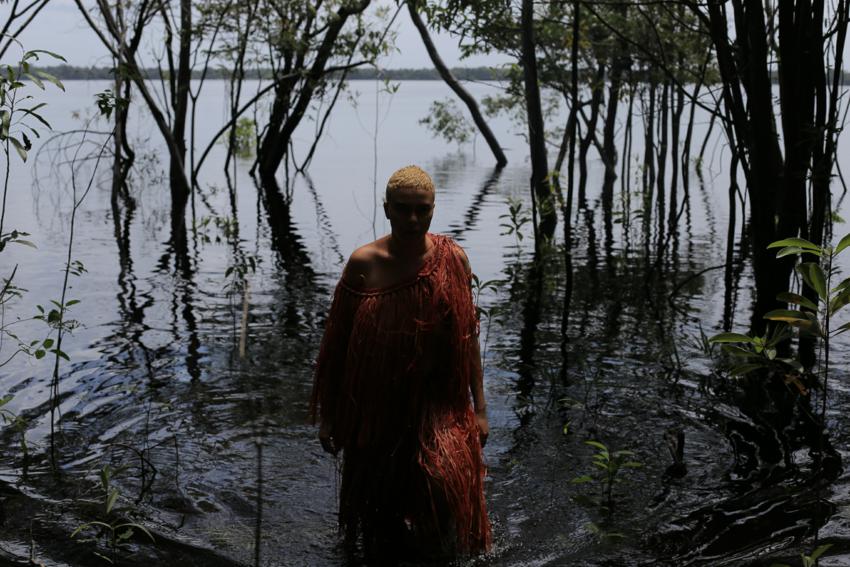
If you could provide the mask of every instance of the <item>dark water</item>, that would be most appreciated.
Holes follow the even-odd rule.
[[[81,323],[64,347],[72,361],[60,364],[59,478],[50,471],[50,361],[18,358],[0,370],[0,392],[15,395],[8,407],[25,419],[29,457],[24,459],[15,427],[2,429],[0,556],[25,564],[30,554],[47,565],[96,565],[107,548],[70,538],[77,526],[103,517],[99,472],[107,465],[114,471],[118,515],[154,532],[155,546],[138,535],[116,555],[120,564],[226,565],[253,564],[258,538],[262,565],[347,565],[335,531],[336,462],[322,452],[306,419],[312,365],[333,284],[349,251],[386,230],[374,192],[396,167],[415,161],[431,172],[440,190],[433,231],[451,234],[464,245],[480,278],[500,282],[482,293],[486,388],[490,417],[488,496],[496,540],[492,555],[466,562],[471,565],[715,565],[799,563],[799,553],[815,548],[814,535],[833,545],[821,565],[850,564],[850,481],[838,465],[816,475],[814,426],[786,388],[725,378],[699,344],[700,329],[709,335],[721,329],[727,296],[737,330],[747,326],[751,283],[746,266],[736,272],[728,290],[725,279],[726,177],[722,144],[714,144],[702,185],[694,175],[678,232],[668,240],[642,232],[637,194],[631,197],[627,224],[619,189],[607,213],[599,198],[600,165],[593,162],[587,204],[575,213],[571,298],[564,360],[561,327],[566,280],[562,241],[535,259],[528,224],[522,242],[503,230],[508,197],[525,195],[528,175],[521,141],[507,119],[494,122],[512,165],[496,172],[482,146],[458,149],[430,139],[416,122],[446,90],[439,83],[404,83],[398,95],[379,94],[378,135],[374,138],[374,83],[354,83],[361,93],[341,107],[307,177],[294,177],[291,202],[282,207],[262,201],[246,172],[249,161],[237,163],[235,200],[229,198],[218,148],[210,159],[194,213],[199,235],[191,241],[189,269],[179,270],[166,244],[168,195],[162,179],[165,163],[142,116],[133,128],[141,163],[131,185],[138,207],[112,214],[105,167],[80,211],[73,254],[89,271],[72,279],[73,315]],[[3,272],[18,264],[20,284],[29,290],[3,317],[26,317],[60,293],[72,193],[64,152],[47,147],[35,165],[13,170],[12,227],[29,231],[39,248],[3,252]],[[570,482],[592,470],[589,439],[632,452],[641,466],[621,473],[611,514],[580,502],[601,492],[597,486]],[[847,338],[834,343],[828,418],[830,451],[845,458],[848,438]],[[80,126],[69,112],[91,108],[91,95],[107,85],[78,82],[50,103],[57,130]],[[229,287],[225,272],[250,258],[259,264],[249,278],[246,357],[238,355],[244,292]],[[202,99],[199,139],[207,140],[225,110],[220,84]],[[672,474],[668,440],[683,433],[685,476]],[[35,337],[45,330],[35,322],[24,322],[20,334]],[[214,216],[239,219],[227,229],[202,219]],[[295,156],[304,155],[310,132],[304,129]],[[87,181],[92,161],[77,176]]]

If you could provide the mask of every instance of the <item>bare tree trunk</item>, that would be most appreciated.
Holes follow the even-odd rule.
[[[340,7],[335,17],[330,20],[321,42],[316,49],[316,55],[310,68],[304,70],[303,82],[295,100],[291,102],[298,76],[280,82],[275,88],[275,97],[266,133],[260,143],[258,154],[258,171],[262,185],[267,190],[280,192],[275,175],[286,153],[293,133],[303,118],[333,52],[334,45],[349,17],[362,13],[370,5],[370,0],[359,0],[358,2]]]
[[[670,201],[668,217],[668,232],[671,234],[676,234],[676,230],[678,207],[678,187],[680,156],[680,146],[679,142],[681,127],[681,119],[684,109],[684,87],[679,86],[674,88],[676,89],[676,97],[675,106],[672,112],[671,137],[671,150],[670,154],[671,162],[671,174]],[[671,92],[671,102],[673,97]]]
[[[630,78],[629,85],[629,102],[626,117],[626,122],[624,130],[622,155],[621,164],[621,182],[620,186],[623,212],[623,229],[627,247],[628,247],[628,237],[630,226],[631,168],[631,152],[633,132],[633,117],[635,86]]]
[[[599,114],[599,109],[603,101],[604,90],[605,64],[599,62],[593,84],[590,104],[591,106],[591,112],[590,117],[587,122],[587,131],[579,146],[579,166],[578,197],[579,203],[583,205],[586,201],[587,167],[587,155],[591,144],[596,135],[596,126]]]
[[[668,146],[668,126],[670,85],[669,81],[665,81],[662,90],[660,105],[659,139],[657,183],[657,241],[659,248],[659,256],[661,252],[661,247],[665,237],[666,185],[666,162]]]
[[[418,12],[414,0],[410,0],[406,4],[412,21],[419,32],[424,45],[432,62],[443,80],[464,103],[472,116],[474,122],[487,143],[497,162],[497,166],[503,166],[507,164],[507,159],[500,145],[485,120],[474,97],[467,91],[453,75],[440,56],[431,38],[427,27]]]
[[[522,0],[521,21],[522,45],[522,58],[529,137],[532,171],[530,183],[532,192],[537,201],[541,219],[538,236],[549,238],[553,237],[557,219],[549,177],[548,162],[537,68],[537,59],[535,49],[533,14],[533,0]]]

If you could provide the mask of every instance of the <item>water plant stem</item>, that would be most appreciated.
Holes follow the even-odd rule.
[[[67,293],[73,247],[76,213],[82,203],[91,189],[97,169],[107,145],[114,135],[115,129],[109,134],[99,150],[92,173],[85,190],[81,197],[77,200],[76,169],[76,163],[80,149],[83,147],[88,129],[83,132],[83,138],[76,150],[71,165],[72,196],[73,202],[70,221],[69,236],[60,302],[59,317],[57,325],[57,337],[54,352],[54,363],[51,386],[50,399],[50,451],[51,467],[55,473],[57,469],[55,436],[56,426],[56,414],[59,408],[59,369],[60,359],[64,354],[61,349],[64,329],[63,325],[66,306],[65,304]]]

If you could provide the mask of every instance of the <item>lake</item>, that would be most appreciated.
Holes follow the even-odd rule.
[[[114,215],[110,200],[110,157],[93,169],[108,124],[92,120],[95,95],[109,86],[108,82],[67,82],[65,94],[50,90],[44,114],[57,132],[78,131],[52,140],[45,132],[26,165],[13,156],[6,225],[29,233],[37,249],[12,245],[2,254],[3,277],[17,265],[15,281],[28,291],[1,313],[22,338],[44,338],[44,322],[27,320],[61,294],[73,200],[94,180],[76,215],[72,255],[86,270],[70,279],[69,297],[81,301],[68,312],[80,325],[64,340],[59,370],[58,481],[50,467],[50,386],[54,359],[18,356],[0,369],[0,393],[15,396],[5,407],[24,419],[25,426],[2,428],[0,558],[34,558],[48,565],[93,565],[92,546],[70,537],[76,528],[101,516],[103,492],[99,473],[108,465],[122,515],[152,531],[157,544],[145,544],[143,535],[119,554],[122,564],[253,565],[258,537],[262,565],[350,565],[335,532],[338,461],[322,452],[307,416],[312,367],[334,284],[351,250],[388,231],[381,207],[382,188],[393,170],[414,162],[434,176],[438,202],[431,231],[450,234],[463,245],[480,280],[498,282],[480,293],[482,341],[491,434],[485,453],[488,466],[487,491],[495,542],[492,554],[465,562],[470,565],[757,565],[798,561],[800,551],[812,551],[814,530],[832,546],[821,566],[850,563],[850,483],[843,469],[826,478],[812,474],[818,458],[805,405],[763,383],[727,378],[699,340],[722,330],[724,315],[742,333],[749,325],[752,282],[745,249],[735,248],[735,270],[724,271],[728,214],[728,152],[715,127],[702,170],[690,167],[689,191],[676,232],[663,238],[642,228],[638,135],[632,148],[631,194],[625,199],[618,180],[611,210],[599,202],[603,167],[592,148],[587,202],[573,213],[572,295],[565,343],[561,331],[566,274],[562,238],[535,262],[531,225],[522,226],[523,239],[507,231],[509,201],[527,198],[530,172],[521,128],[504,115],[490,122],[510,161],[499,171],[481,138],[459,147],[434,138],[420,123],[432,101],[451,94],[441,82],[402,82],[394,95],[372,81],[353,82],[335,111],[306,176],[291,176],[288,219],[271,219],[248,172],[252,159],[236,160],[232,200],[223,170],[224,146],[217,143],[205,164],[191,217],[190,270],[177,271],[169,254],[167,155],[149,117],[137,106],[131,111],[130,138],[138,158],[130,181],[137,208]],[[847,334],[833,342],[828,418],[830,447],[845,460],[848,454]],[[597,484],[572,482],[591,472],[594,449],[586,440],[634,453],[628,459],[641,465],[619,472],[609,519],[592,499],[600,492]],[[197,146],[203,149],[228,115],[224,82],[206,83],[197,107]],[[316,123],[305,121],[296,133],[294,156],[299,163],[307,153]],[[671,471],[670,439],[684,438],[684,476]],[[232,268],[250,263],[247,292],[233,285]],[[699,111],[694,129],[697,148],[708,127],[708,116]],[[238,353],[244,307],[248,313],[245,358]],[[476,98],[500,91],[498,85],[470,84]],[[843,171],[850,171],[847,144],[838,152]],[[77,174],[72,182],[70,165],[81,140]],[[547,125],[554,130],[566,121],[562,110]],[[836,209],[839,217],[850,218],[842,197]],[[24,434],[29,456],[19,448]]]

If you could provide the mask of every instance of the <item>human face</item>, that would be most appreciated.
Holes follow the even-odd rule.
[[[434,206],[434,193],[426,190],[396,189],[387,196],[387,201],[383,204],[386,217],[390,222],[393,236],[405,240],[412,240],[423,238],[429,229],[433,214]]]

